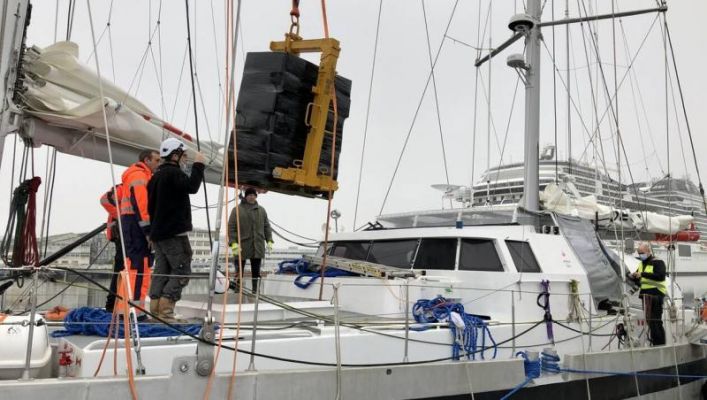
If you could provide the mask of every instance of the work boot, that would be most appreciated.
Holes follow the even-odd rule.
[[[149,311],[151,320],[155,320],[155,317],[160,317],[160,302],[158,298],[151,298],[150,301]]]
[[[176,318],[174,311],[175,306],[176,302],[171,299],[162,296],[159,300],[159,316],[165,321],[171,323],[183,324],[188,322],[185,319]]]

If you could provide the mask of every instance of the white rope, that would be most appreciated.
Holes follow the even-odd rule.
[[[113,160],[110,135],[106,111],[106,102],[103,90],[102,79],[98,57],[97,46],[91,9],[90,4],[90,0],[86,0],[94,52],[96,55],[95,59],[96,71],[98,79],[99,95],[102,102],[102,115],[105,128],[106,142],[107,146],[112,185],[111,189],[115,199],[118,199],[116,188],[115,168]],[[120,238],[122,249],[126,249],[125,244],[124,232],[122,224],[121,218],[117,218]],[[136,325],[133,334],[137,344],[136,351],[140,348],[140,339],[139,332]],[[134,322],[137,323],[137,320],[134,307],[130,304],[129,312]],[[132,298],[132,294],[130,289],[130,285],[124,282],[127,288],[126,296]]]

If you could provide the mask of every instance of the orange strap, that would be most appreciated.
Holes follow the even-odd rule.
[[[326,0],[321,0],[321,5],[323,22],[324,34],[325,38],[329,38],[329,31],[327,14],[326,9]]]
[[[293,0],[292,3],[292,8],[290,12],[290,16],[298,18],[300,17],[299,6],[299,0]]]

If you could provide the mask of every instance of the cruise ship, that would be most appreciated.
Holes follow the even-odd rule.
[[[655,212],[667,216],[688,215],[694,218],[695,228],[701,233],[707,232],[707,216],[704,211],[704,203],[697,186],[687,178],[678,178],[667,176],[652,182],[619,182],[610,175],[615,172],[574,160],[555,160],[555,147],[550,145],[545,147],[541,153],[539,163],[539,188],[541,192],[550,184],[561,182],[572,182],[581,196],[593,195],[599,204],[622,210]],[[478,182],[474,184],[467,198],[472,206],[479,206],[518,203],[522,197],[523,189],[524,163],[512,163],[493,167],[485,171]],[[643,239],[654,239],[637,234]],[[603,233],[613,236],[613,231]]]

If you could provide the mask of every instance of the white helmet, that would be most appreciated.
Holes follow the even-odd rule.
[[[162,142],[160,146],[160,157],[165,158],[170,156],[173,152],[178,150],[185,151],[186,148],[183,142],[175,138],[168,138]]]

